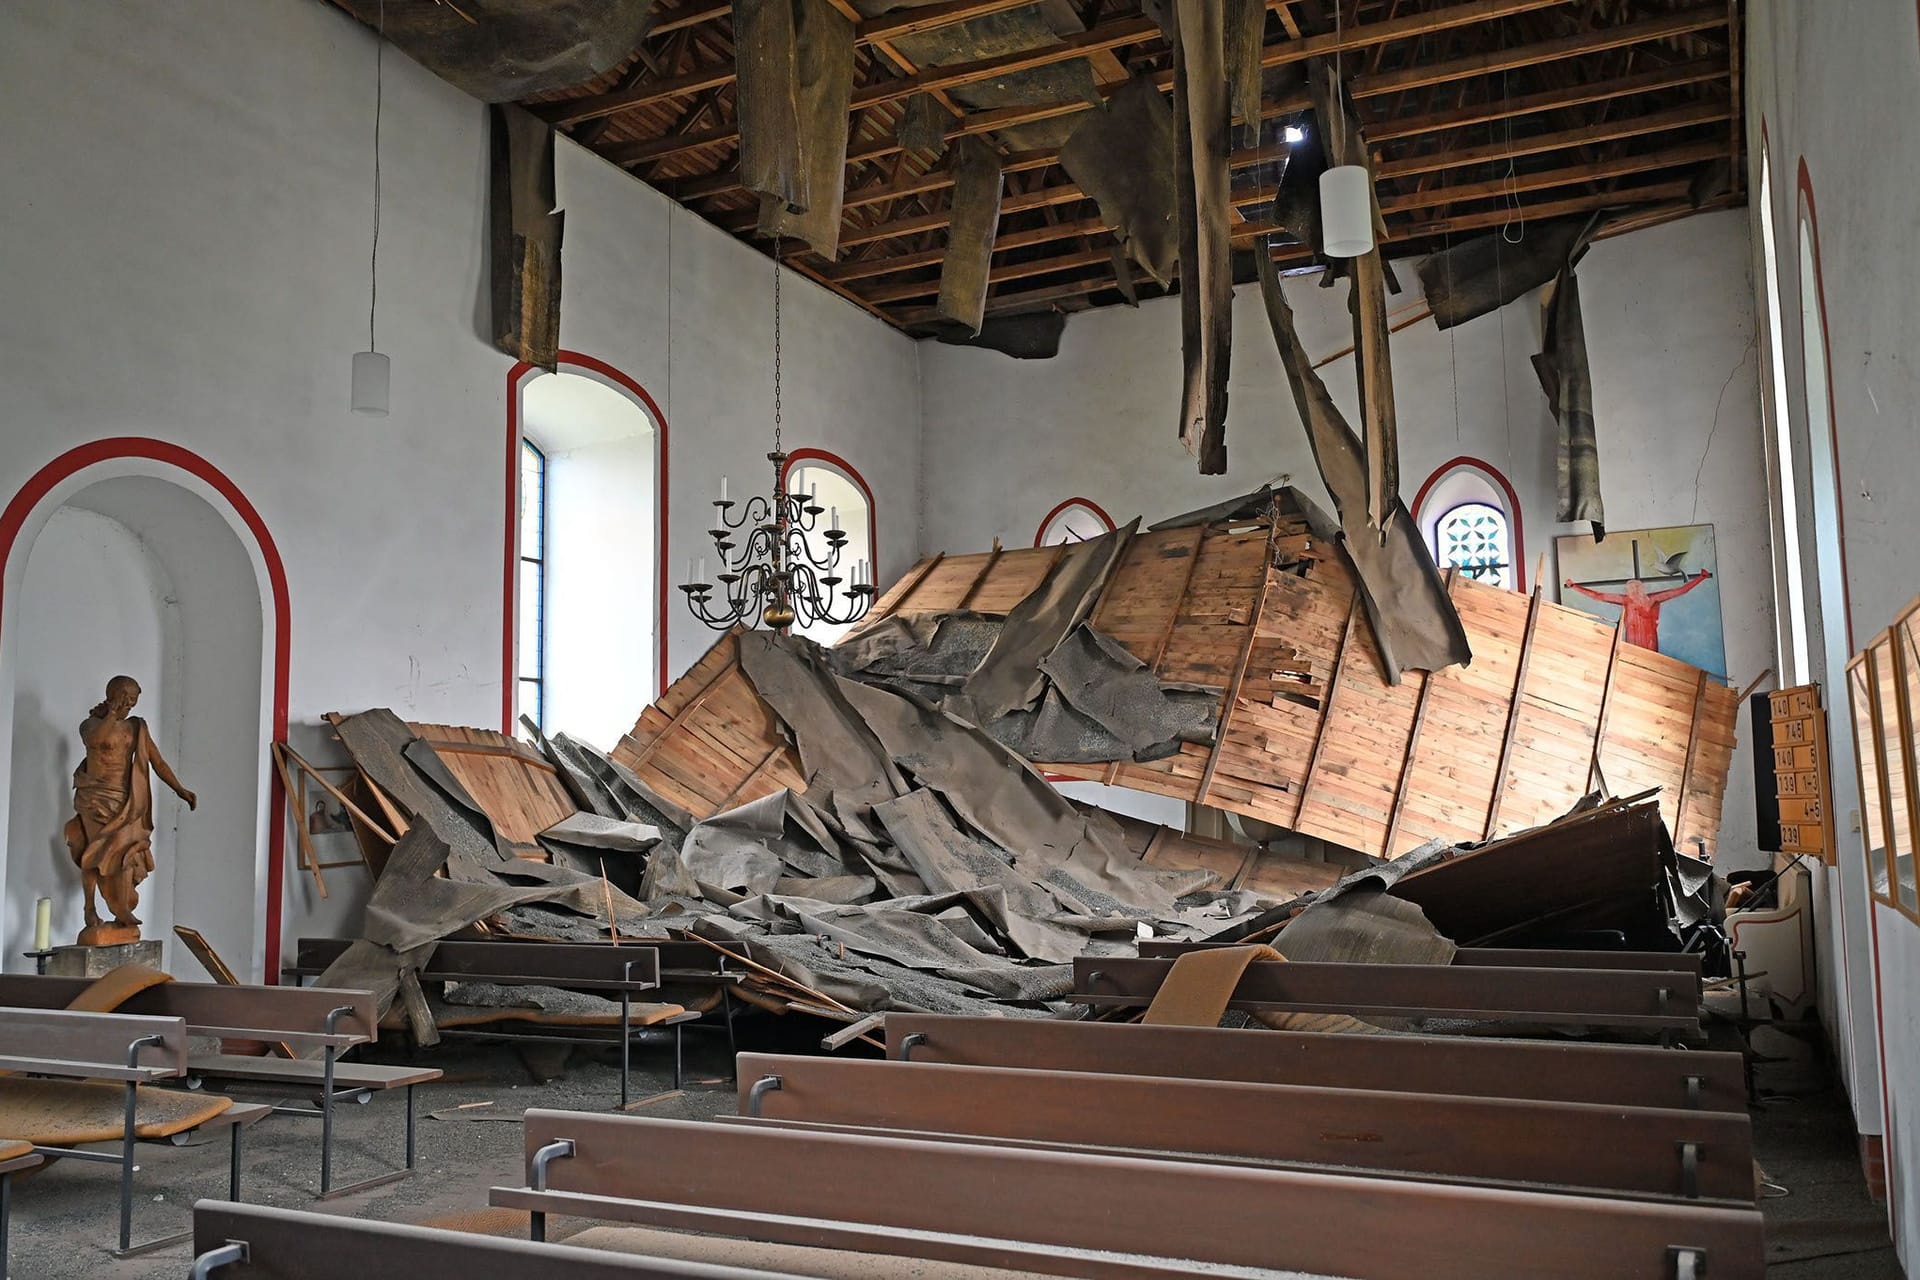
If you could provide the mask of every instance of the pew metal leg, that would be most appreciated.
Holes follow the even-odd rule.
[[[321,1100],[322,1135],[320,1195],[325,1198],[331,1191],[331,1166],[335,1097],[335,1065],[337,1049],[329,1044],[325,1049],[323,1073],[323,1088]]]
[[[684,1079],[683,1052],[684,1023],[676,1023],[673,1032],[674,1065],[673,1078],[673,1087],[677,1090],[683,1088]]]
[[[9,1272],[9,1240],[8,1236],[10,1221],[12,1174],[0,1174],[0,1280],[8,1280]]]
[[[551,1162],[557,1159],[571,1157],[576,1149],[572,1139],[558,1139],[537,1150],[530,1160],[529,1186],[532,1191],[546,1192]],[[544,1242],[546,1238],[546,1216],[544,1212],[535,1211],[530,1213],[530,1239],[535,1242]]]
[[[630,1079],[632,1040],[631,1011],[631,992],[623,988],[621,995],[621,1010],[620,1033],[621,1046],[620,1095],[620,1107],[624,1111],[630,1102]]]
[[[190,1280],[210,1280],[214,1272],[223,1267],[237,1263],[243,1263],[249,1260],[248,1246],[243,1242],[231,1242],[213,1249],[195,1259],[193,1268],[190,1274]]]
[[[416,1166],[416,1125],[415,1086],[410,1084],[406,1087],[405,1108],[405,1147],[406,1169],[413,1170]]]

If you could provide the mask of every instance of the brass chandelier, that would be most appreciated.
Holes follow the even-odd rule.
[[[687,581],[680,586],[694,615],[714,630],[764,626],[782,632],[816,623],[849,624],[866,615],[875,595],[870,566],[862,558],[845,577],[840,569],[847,537],[836,510],[819,506],[815,492],[789,493],[786,486],[788,454],[782,449],[780,255],[777,239],[774,256],[774,390],[773,449],[766,455],[774,473],[771,492],[737,504],[729,498],[727,477],[722,476],[714,527],[709,532],[721,565],[715,582],[706,581],[706,559],[689,560]],[[822,515],[829,515],[829,527],[815,535]]]

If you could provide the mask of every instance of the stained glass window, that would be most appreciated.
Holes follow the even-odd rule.
[[[1513,585],[1511,538],[1509,524],[1506,514],[1492,505],[1470,502],[1453,507],[1441,516],[1435,527],[1437,560],[1442,567],[1455,566],[1476,580],[1507,588]]]

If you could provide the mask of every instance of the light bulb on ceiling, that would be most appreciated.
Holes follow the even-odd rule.
[[[1299,144],[1305,140],[1306,132],[1300,125],[1285,125],[1283,132],[1284,141],[1288,144]]]

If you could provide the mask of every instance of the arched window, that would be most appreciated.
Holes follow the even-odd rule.
[[[515,462],[509,474],[507,612],[507,732],[517,734],[522,714],[548,732],[563,732],[602,747],[612,747],[661,687],[665,615],[661,600],[665,504],[665,429],[654,405],[637,383],[593,357],[562,351],[557,373],[519,365],[510,379],[509,425]]]
[[[1442,569],[1453,567],[1478,581],[1508,589],[1525,589],[1524,546],[1519,504],[1509,483],[1501,473],[1477,459],[1461,456],[1442,465],[1423,484],[1414,503],[1415,520],[1436,563]]]
[[[1115,526],[1110,516],[1097,504],[1088,499],[1076,497],[1060,502],[1042,520],[1034,541],[1035,547],[1056,545],[1089,540],[1114,530]]]
[[[835,519],[846,535],[837,572],[844,581],[841,592],[856,581],[877,584],[877,532],[872,491],[863,476],[845,459],[821,449],[793,450],[786,465],[786,491],[813,495],[813,504],[827,509],[814,533],[816,555],[824,554],[826,544],[819,540]],[[851,624],[816,622],[794,631],[824,645],[831,645],[850,629]]]
[[[1457,568],[1476,580],[1506,587],[1511,585],[1513,562],[1511,531],[1505,512],[1485,502],[1465,502],[1451,508],[1438,517],[1435,528],[1435,555],[1437,564]]]

